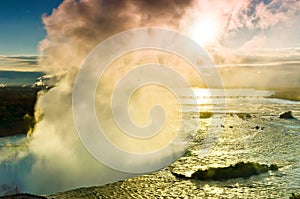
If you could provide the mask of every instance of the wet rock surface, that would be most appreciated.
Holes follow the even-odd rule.
[[[200,112],[199,115],[200,119],[205,119],[210,118],[214,115],[213,114],[212,112]]]
[[[237,113],[236,115],[241,119],[245,119],[243,120],[248,119],[252,118],[252,116],[248,113]]]
[[[293,193],[291,197],[290,195],[290,199],[300,199],[300,194]]]
[[[229,167],[213,168],[209,168],[205,170],[200,169],[195,172],[189,177],[179,173],[176,173],[172,171],[172,173],[175,177],[182,178],[190,179],[203,180],[224,180],[236,178],[241,178],[239,177],[245,178],[267,172],[270,170],[278,170],[278,166],[273,164],[269,166],[267,165],[250,162],[240,162],[236,164],[228,166]]]
[[[284,119],[297,119],[292,115],[292,111],[288,111],[286,112],[285,112],[281,114],[280,114],[279,118]]]

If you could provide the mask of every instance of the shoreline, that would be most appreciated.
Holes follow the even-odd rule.
[[[43,90],[43,88],[35,87],[7,86],[9,87],[0,87],[0,138],[3,137],[18,135],[26,135],[30,129],[34,128],[36,122],[34,116],[34,111],[39,91]],[[295,89],[272,89],[275,93],[270,96],[265,97],[268,98],[273,98],[285,100],[300,101],[300,92],[295,91]]]

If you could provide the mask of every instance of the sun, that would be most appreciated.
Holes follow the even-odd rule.
[[[193,40],[194,40],[201,45],[205,45],[216,41],[218,36],[218,31],[219,27],[218,23],[214,20],[210,18],[203,18],[203,19],[195,21],[190,28],[189,33],[189,34]]]

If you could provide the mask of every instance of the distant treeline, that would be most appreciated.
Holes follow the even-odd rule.
[[[37,98],[37,94],[40,89],[39,88],[21,87],[5,87],[0,89],[0,137],[13,135],[20,134],[26,134],[30,129],[34,127],[35,123],[34,114],[34,108]]]
[[[269,97],[274,98],[283,99],[296,101],[300,101],[300,88],[294,89],[285,89],[275,90],[275,93]]]

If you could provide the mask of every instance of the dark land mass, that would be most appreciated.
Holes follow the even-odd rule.
[[[7,196],[4,196],[0,197],[0,199],[47,199],[47,198],[43,196],[39,196],[25,193],[21,194],[19,194]]]
[[[5,87],[0,89],[0,137],[9,136],[20,134],[26,134],[29,130],[33,128],[35,124],[34,113],[34,108],[37,98],[37,94],[40,88],[23,87]]]
[[[280,90],[276,89],[274,94],[270,96],[270,98],[274,98],[283,99],[287,100],[300,101],[300,88],[296,88],[292,89],[278,89]]]
[[[205,180],[224,180],[236,178],[246,178],[254,175],[258,175],[262,173],[268,172],[270,170],[278,170],[278,166],[273,164],[269,166],[268,165],[260,164],[252,162],[240,162],[236,164],[228,166],[229,167],[217,168],[209,168],[206,170],[202,170],[200,169],[193,173],[190,177],[186,176],[183,174],[172,171],[172,173],[175,177],[180,178],[188,179]]]

